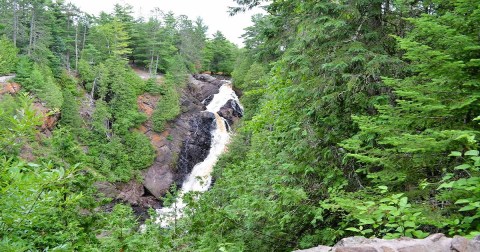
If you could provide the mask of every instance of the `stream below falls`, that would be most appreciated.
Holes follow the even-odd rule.
[[[212,179],[211,174],[216,163],[219,157],[225,150],[230,139],[229,126],[225,118],[221,117],[218,113],[223,106],[231,100],[235,101],[243,111],[238,98],[232,87],[231,81],[224,81],[225,82],[220,88],[218,93],[214,95],[212,100],[206,107],[207,109],[202,113],[213,113],[215,117],[215,121],[216,127],[211,131],[212,139],[211,146],[207,157],[202,161],[196,164],[190,173],[183,182],[180,192],[174,203],[170,207],[166,207],[158,209],[156,211],[158,215],[156,221],[156,223],[163,227],[167,227],[177,219],[183,217],[183,211],[186,206],[182,199],[184,195],[190,192],[204,192],[208,190],[211,184]]]

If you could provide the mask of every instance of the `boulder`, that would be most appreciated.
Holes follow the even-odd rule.
[[[155,164],[145,171],[143,175],[144,179],[143,184],[150,194],[154,195],[158,199],[161,197],[169,190],[171,185],[174,181],[174,176],[168,165],[169,164],[163,165],[155,161]]]
[[[197,100],[201,101],[202,106],[208,105],[213,98],[213,95],[217,93],[219,89],[225,82],[217,79],[209,75],[203,74],[196,74],[198,75],[191,76],[189,80],[189,88],[192,92]],[[203,111],[205,108],[203,106]]]
[[[16,76],[15,74],[11,74],[11,75],[0,76],[0,83],[6,83],[14,79]]]
[[[422,252],[426,251],[433,252],[476,252],[480,251],[480,235],[471,240],[462,237],[456,236],[453,238],[449,238],[442,234],[434,234],[424,239],[416,239],[404,237],[392,240],[387,240],[375,238],[370,239],[362,237],[351,237],[345,238],[340,241],[333,247],[321,246],[305,250],[297,250],[297,252],[380,252]]]
[[[111,198],[116,198],[118,194],[119,196],[120,191],[118,190],[114,184],[104,181],[98,181],[94,183],[94,185],[97,189],[104,197]]]
[[[218,115],[226,119],[229,125],[232,125],[238,121],[243,115],[243,111],[239,104],[234,100],[230,98],[224,106],[219,109]]]
[[[193,78],[202,82],[213,82],[217,80],[217,79],[209,74],[197,74],[193,75]]]
[[[123,201],[128,202],[132,205],[139,205],[141,200],[141,198],[144,194],[144,186],[140,183],[134,180],[131,181],[127,183],[122,183],[118,185],[118,189],[120,192],[117,197],[119,199]]]

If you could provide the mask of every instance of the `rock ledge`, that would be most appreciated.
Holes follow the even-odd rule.
[[[344,238],[333,247],[323,246],[319,246],[314,248],[303,250],[297,250],[297,252],[427,252],[480,252],[480,235],[471,240],[458,236],[451,238],[446,237],[444,234],[434,234],[424,239],[416,239],[404,237],[393,240],[387,240],[375,238],[369,239],[362,237],[352,237]]]

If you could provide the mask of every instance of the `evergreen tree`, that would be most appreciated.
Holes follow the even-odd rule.
[[[0,39],[0,75],[11,73],[15,68],[17,60],[17,56],[18,50],[13,44],[13,43],[4,36]]]
[[[63,90],[63,100],[64,100],[63,104],[61,108],[61,115],[60,124],[64,125],[65,126],[69,126],[72,130],[76,130],[81,128],[82,126],[82,122],[80,117],[78,105],[76,100],[71,91],[67,90]],[[69,162],[72,163],[76,163],[74,162]]]
[[[204,53],[204,64],[205,70],[209,70],[215,73],[221,72],[226,74],[230,74],[233,70],[235,60],[236,52],[236,46],[229,42],[219,30],[214,34],[214,38],[210,41],[207,42]]]
[[[128,47],[130,38],[126,30],[125,29],[125,25],[117,19],[113,19],[113,20],[95,27],[94,28],[90,35],[91,39],[94,44],[95,48],[99,51],[104,59],[106,59],[111,56],[115,56],[125,58],[133,51]]]

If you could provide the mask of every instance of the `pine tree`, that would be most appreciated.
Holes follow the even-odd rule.
[[[226,74],[230,74],[233,70],[235,60],[236,52],[236,46],[229,42],[219,30],[214,35],[213,39],[207,42],[204,53],[204,63],[203,63],[205,70],[209,70],[216,73],[221,72]]]
[[[82,126],[82,122],[80,117],[78,105],[76,100],[74,96],[70,90],[64,90],[63,93],[63,100],[64,100],[63,104],[61,108],[61,115],[60,124],[65,125],[63,126],[68,126],[74,131],[80,129]],[[76,162],[72,162],[70,163],[74,163]]]
[[[17,60],[17,56],[18,50],[11,41],[6,38],[6,36],[3,36],[0,40],[0,75],[11,73],[15,68]]]
[[[453,165],[447,156],[452,151],[456,150],[476,148],[476,143],[472,140],[479,129],[478,124],[472,120],[480,113],[475,104],[480,100],[480,92],[474,83],[480,80],[476,73],[478,57],[476,31],[474,11],[480,7],[468,2],[459,2],[454,6],[438,10],[439,14],[428,15],[408,20],[414,25],[414,29],[408,33],[406,37],[397,37],[400,48],[405,51],[403,58],[410,62],[411,75],[404,78],[385,78],[385,83],[394,90],[394,102],[380,104],[376,106],[379,114],[375,116],[354,117],[362,132],[345,142],[344,146],[352,152],[351,156],[365,164],[363,171],[376,181],[383,183],[397,182],[395,184],[409,187],[417,185],[421,179],[438,180],[444,171],[438,167],[448,167]],[[395,174],[391,181],[384,181],[388,174]]]

